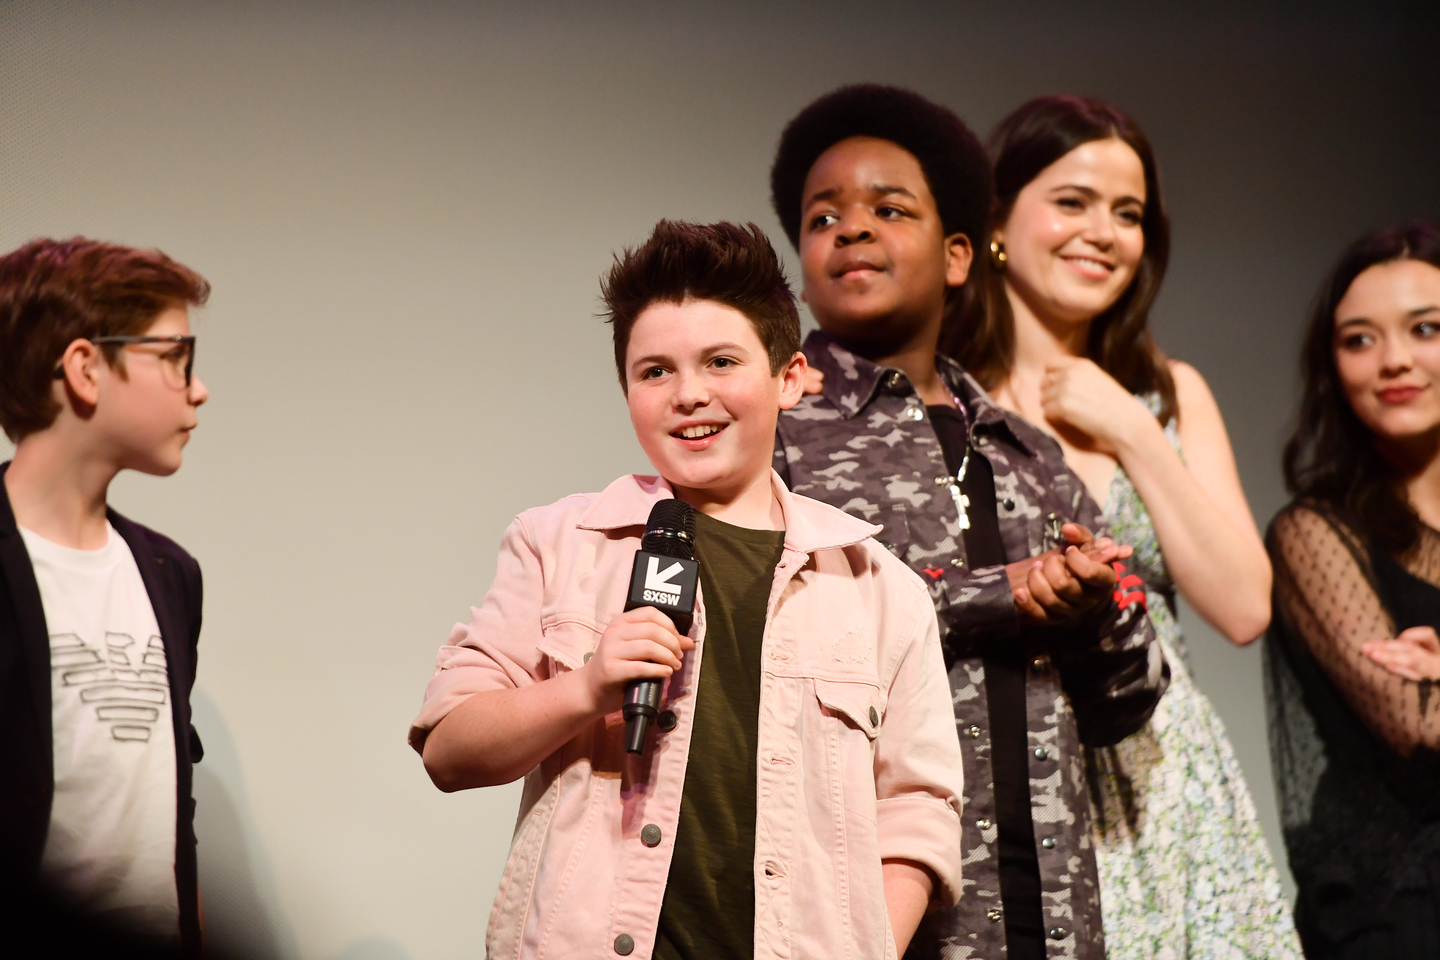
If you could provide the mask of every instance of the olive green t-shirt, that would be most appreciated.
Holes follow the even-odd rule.
[[[762,640],[774,571],[783,551],[784,531],[751,530],[724,523],[697,512],[695,542],[706,621],[695,717],[673,854],[658,927],[654,957],[658,960],[747,960],[753,957],[756,769]]]

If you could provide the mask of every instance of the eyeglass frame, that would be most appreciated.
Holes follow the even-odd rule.
[[[192,383],[192,377],[196,348],[196,335],[153,336],[147,335],[115,335],[89,338],[88,342],[97,345],[122,345],[158,343],[186,344],[189,349],[186,364],[184,369],[185,389],[189,389]],[[65,376],[63,366],[59,366],[54,370],[53,379],[62,380]]]

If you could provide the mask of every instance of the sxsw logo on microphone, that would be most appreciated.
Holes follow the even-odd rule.
[[[669,615],[683,632],[688,629],[690,619],[693,614],[700,567],[696,561],[661,555],[642,550],[637,552],[632,570],[626,605],[627,610],[645,606],[652,606]]]
[[[662,572],[659,557],[651,555],[647,559],[643,592],[643,599],[648,603],[678,604],[683,589],[679,583],[673,582],[673,578],[683,573],[684,568],[680,562],[674,560]]]

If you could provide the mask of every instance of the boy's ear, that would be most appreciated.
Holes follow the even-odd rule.
[[[963,233],[956,233],[944,238],[946,264],[946,286],[952,288],[962,286],[968,278],[974,255],[973,247],[968,237]]]
[[[58,398],[63,404],[68,400],[78,402],[83,409],[91,410],[98,404],[99,384],[99,366],[107,362],[97,347],[87,339],[80,338],[70,342],[62,356],[59,367],[64,377],[57,379],[56,389],[62,391]]]
[[[781,372],[780,409],[791,409],[803,396],[808,362],[803,352],[796,351]]]

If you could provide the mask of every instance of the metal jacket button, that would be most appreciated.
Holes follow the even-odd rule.
[[[992,825],[992,821],[987,818],[981,818],[976,821],[976,827],[982,830],[988,830]]]
[[[674,729],[678,722],[677,716],[673,711],[665,710],[660,713],[657,720],[659,728],[663,731],[670,731]]]
[[[643,844],[652,848],[656,846],[661,842],[662,836],[662,831],[656,824],[648,824],[641,830],[641,839]]]
[[[879,716],[874,706],[870,706],[868,715],[872,726],[878,726],[879,722]]]
[[[1066,928],[1056,926],[1047,931],[1051,940],[1059,940],[1064,939],[1067,934]]]
[[[1043,675],[1048,672],[1049,662],[1047,658],[1043,656],[1034,659],[1031,664],[1033,669],[1036,674]]]
[[[963,568],[964,564],[964,559],[956,557],[958,558],[952,558],[951,565],[956,568]]]
[[[615,938],[614,945],[614,949],[616,953],[623,956],[627,956],[633,952],[635,946],[633,938],[629,935],[625,934],[621,934]]]
[[[1043,761],[1048,759],[1048,751],[1042,747],[1034,750],[1034,757],[1038,760]]]
[[[977,738],[981,736],[982,730],[978,725],[971,725],[966,732],[972,738]]]
[[[1051,837],[1044,837],[1041,842],[1041,846],[1046,849],[1053,849],[1055,846],[1055,840]]]
[[[1013,510],[1015,507],[1015,502],[1013,498],[1007,497],[1002,500],[1002,506],[1007,510]]]
[[[992,922],[998,922],[1002,919],[1002,914],[1000,909],[993,908],[988,910],[986,914],[987,919]]]
[[[587,663],[593,658],[594,654],[593,652],[587,652],[583,655],[582,662]]]

